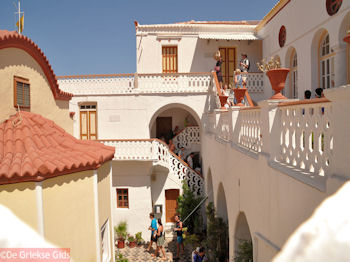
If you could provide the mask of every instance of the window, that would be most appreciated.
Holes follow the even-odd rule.
[[[129,208],[128,193],[128,189],[117,189],[117,208]]]
[[[163,46],[162,49],[162,72],[165,73],[177,73],[178,71],[178,61],[177,50],[177,46]]]
[[[101,229],[101,246],[102,262],[105,262],[110,261],[111,256],[110,243],[110,238],[109,225],[109,221],[107,218],[107,220]]]
[[[19,106],[21,108],[30,108],[30,87],[29,80],[27,79],[15,76],[14,79],[14,106],[17,107]]]
[[[291,83],[291,90],[292,98],[298,98],[298,79],[297,62],[297,55],[295,50],[293,50],[291,57],[290,71]]]
[[[334,87],[334,55],[330,47],[329,38],[329,34],[327,33],[321,38],[321,42],[319,50],[319,61],[320,83],[320,87],[324,89]]]
[[[89,140],[96,140],[97,138],[97,109],[96,111],[97,106],[96,103],[90,103],[85,103],[80,105],[80,139],[84,140],[88,139]]]

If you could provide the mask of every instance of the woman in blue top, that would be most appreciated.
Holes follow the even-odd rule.
[[[179,259],[180,247],[181,245],[182,249],[182,254],[184,254],[184,249],[183,238],[182,233],[183,235],[183,225],[178,215],[175,216],[176,228],[175,226],[174,230],[177,234],[177,256],[173,259],[175,260]]]
[[[241,71],[240,69],[236,69],[235,72],[234,80],[234,84],[236,88],[243,88],[243,82],[242,78]]]

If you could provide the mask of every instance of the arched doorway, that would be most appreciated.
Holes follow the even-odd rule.
[[[227,224],[228,221],[228,216],[226,200],[224,188],[222,183],[220,183],[218,189],[217,194],[216,207],[218,216],[222,217]]]
[[[250,255],[252,260],[250,261],[253,261],[253,251],[252,240],[250,231],[247,219],[244,212],[240,212],[237,218],[235,229],[234,240],[234,245],[235,257],[243,256],[246,257]]]
[[[214,196],[213,187],[211,171],[209,168],[207,175],[207,179],[205,180],[206,186],[206,193],[208,197],[208,203],[212,202],[213,204],[214,202]]]
[[[200,126],[200,119],[196,112],[193,109],[186,105],[178,103],[169,104],[162,107],[155,112],[152,117],[149,124],[150,136],[152,138],[156,138],[167,137],[170,132],[177,126],[179,130],[183,130],[187,126]]]

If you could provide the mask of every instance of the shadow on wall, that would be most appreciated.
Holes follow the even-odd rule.
[[[217,202],[216,200],[217,211],[218,215],[223,218],[226,223],[228,224],[228,216],[226,200],[224,188],[222,183],[220,183],[218,188],[217,195]]]

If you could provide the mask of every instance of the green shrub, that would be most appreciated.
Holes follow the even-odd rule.
[[[127,222],[123,221],[124,222],[120,222],[117,227],[116,225],[115,228],[114,226],[115,232],[117,235],[118,239],[124,239],[124,241],[127,235]]]
[[[235,253],[236,253],[234,261],[237,262],[252,262],[253,260],[253,248],[252,241],[250,240],[239,240],[238,249]]]

